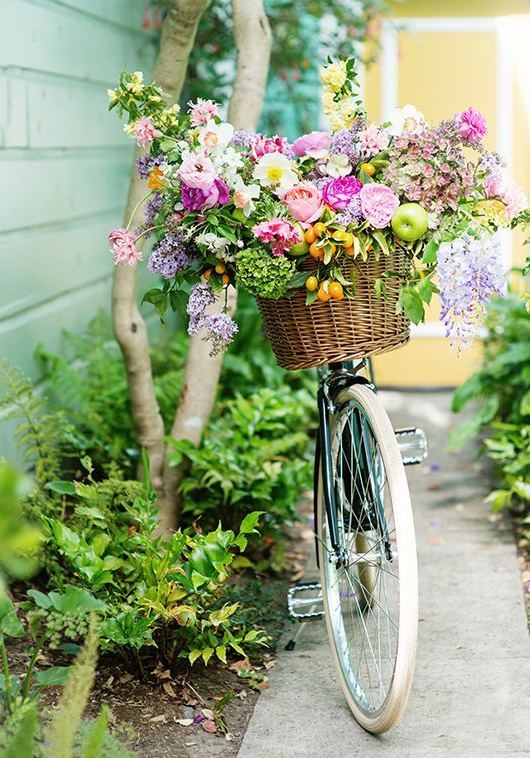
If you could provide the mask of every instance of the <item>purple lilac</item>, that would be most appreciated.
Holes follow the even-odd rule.
[[[144,154],[136,160],[136,165],[139,176],[143,179],[147,179],[153,168],[163,162],[163,156],[159,155],[155,157],[148,154]]]
[[[250,148],[256,136],[255,134],[242,130],[236,130],[233,135],[232,140],[232,144],[237,147],[245,147]]]
[[[440,296],[442,306],[441,317],[446,329],[446,335],[452,337],[452,345],[458,349],[467,345],[475,334],[478,323],[484,316],[486,305],[492,296],[503,294],[503,281],[499,242],[495,237],[474,238],[468,234],[440,245],[437,256],[437,270],[439,278]]]
[[[361,147],[358,142],[358,135],[366,126],[366,120],[362,117],[358,117],[349,129],[340,130],[333,135],[332,142],[330,148],[330,153],[335,154],[342,154],[347,155],[351,163],[357,163],[361,156]]]
[[[192,287],[187,307],[187,312],[189,317],[188,334],[194,335],[202,328],[205,317],[205,309],[215,301],[215,295],[211,286],[208,282],[203,281]]]
[[[162,206],[162,193],[154,193],[150,198],[145,204],[144,208],[145,226],[150,227],[154,225],[156,217],[160,211]]]
[[[358,194],[353,196],[349,203],[343,211],[335,216],[333,222],[340,226],[348,227],[349,225],[358,223],[364,220],[363,212],[362,212],[360,195]]]
[[[204,317],[202,325],[208,333],[205,338],[212,342],[212,348],[210,354],[212,356],[216,355],[226,349],[232,340],[234,336],[238,331],[238,326],[228,314],[222,313],[217,313]]]
[[[182,237],[176,234],[168,233],[155,247],[149,258],[148,265],[148,269],[151,273],[158,274],[167,279],[173,278],[175,274],[183,270],[190,264],[192,257],[192,251],[188,242]]]

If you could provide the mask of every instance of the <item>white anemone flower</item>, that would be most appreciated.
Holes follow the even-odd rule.
[[[234,127],[230,124],[225,122],[217,123],[211,118],[199,131],[198,139],[201,145],[209,151],[216,151],[224,149],[231,142],[234,132]]]
[[[346,154],[331,154],[324,168],[326,174],[335,178],[345,176],[351,173],[352,167]]]
[[[246,217],[250,216],[255,207],[254,200],[258,199],[261,191],[259,185],[255,184],[245,185],[241,177],[238,176],[234,188],[233,202],[236,207],[241,209]]]
[[[386,128],[389,134],[396,136],[406,133],[411,134],[418,134],[424,131],[426,123],[425,116],[414,106],[409,104],[401,108],[393,108],[388,119],[391,125]]]
[[[293,162],[283,154],[279,152],[265,153],[259,160],[254,168],[253,177],[259,181],[262,186],[272,186],[277,194],[282,194],[293,187],[297,183],[298,179],[297,175],[293,169]]]

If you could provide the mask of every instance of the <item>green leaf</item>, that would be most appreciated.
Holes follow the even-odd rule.
[[[525,416],[526,415],[530,415],[530,390],[528,390],[521,399],[520,404],[520,411],[521,415]]]
[[[479,419],[475,418],[458,424],[450,433],[448,443],[448,450],[453,452],[458,450],[469,440],[476,436],[481,427],[481,423]]]
[[[239,534],[246,534],[253,533],[257,532],[256,527],[258,523],[261,516],[265,512],[261,511],[255,511],[247,515],[242,521],[239,530]]]
[[[47,489],[60,494],[76,495],[76,490],[74,482],[65,481],[52,481],[45,484],[45,489]]]
[[[200,657],[201,657],[201,650],[196,649],[189,651],[188,658],[192,666],[196,660]]]
[[[307,279],[309,275],[308,272],[301,271],[295,273],[289,282],[287,286],[291,289],[300,287],[305,285]]]
[[[67,680],[71,670],[71,666],[55,666],[36,672],[33,676],[36,686],[42,687],[63,685]]]
[[[379,231],[372,232],[372,236],[377,242],[380,248],[384,255],[389,256],[391,252],[384,234]]]
[[[317,300],[318,292],[316,291],[307,291],[306,296],[306,305],[310,305]]]
[[[226,646],[224,645],[220,645],[215,648],[215,650],[216,656],[224,663],[228,662],[227,661],[226,654]]]
[[[424,307],[421,299],[417,292],[413,289],[408,287],[402,290],[402,301],[403,309],[406,315],[411,321],[414,324],[418,324],[424,319]]]
[[[431,239],[426,246],[423,252],[422,261],[426,264],[431,264],[436,262],[437,258],[437,252],[439,248],[439,244]]]
[[[24,634],[24,628],[21,622],[17,616],[15,608],[11,600],[5,595],[0,596],[0,641],[3,635],[5,635],[12,637],[22,637]]]
[[[29,758],[35,754],[35,738],[37,727],[37,707],[35,703],[30,703],[22,714],[14,732],[7,743],[2,754],[2,758]]]
[[[27,591],[27,595],[33,599],[36,605],[44,609],[48,609],[52,606],[52,602],[48,596],[40,591],[33,589]]]
[[[437,289],[430,279],[425,278],[421,279],[417,285],[417,291],[419,296],[422,301],[428,305],[431,301],[433,294]]]
[[[201,655],[206,666],[214,652],[214,648],[208,647],[203,649]]]
[[[79,612],[102,611],[106,610],[107,606],[104,602],[96,598],[89,592],[81,588],[74,587],[70,587],[64,593],[54,592],[49,593],[50,599],[55,610],[63,614],[69,614]]]
[[[473,374],[459,387],[457,389],[453,397],[452,404],[452,408],[453,412],[460,412],[467,403],[474,398],[480,396],[483,390],[483,380],[480,372]]]
[[[107,706],[104,706],[87,736],[82,755],[85,758],[101,758],[104,754],[104,750],[105,740],[107,733],[108,718],[109,710]]]

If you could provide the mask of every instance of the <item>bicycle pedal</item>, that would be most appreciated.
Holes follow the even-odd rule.
[[[288,589],[287,596],[287,604],[289,615],[300,622],[307,622],[319,620],[323,619],[323,601],[320,582],[299,582]]]
[[[408,465],[419,464],[427,458],[428,454],[428,444],[426,434],[421,428],[415,427],[407,427],[394,430],[401,453],[403,464]]]

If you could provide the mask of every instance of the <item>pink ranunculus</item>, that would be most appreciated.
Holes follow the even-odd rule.
[[[110,231],[108,235],[108,239],[112,246],[112,252],[114,255],[114,261],[115,265],[124,264],[131,266],[135,265],[142,257],[141,251],[137,250],[135,246],[137,235],[135,232],[130,232],[123,228],[117,228]]]
[[[155,128],[150,118],[148,117],[142,117],[134,125],[134,133],[138,146],[145,147],[150,145],[154,138],[160,136],[161,132]]]
[[[328,133],[319,131],[314,131],[297,138],[294,142],[292,147],[295,154],[300,157],[304,156],[308,156],[316,159],[323,158],[328,154],[328,150],[331,143],[331,137]]]
[[[299,233],[292,223],[283,218],[274,218],[254,226],[252,230],[255,236],[261,241],[270,244],[273,255],[283,255],[285,251],[291,248],[293,244],[301,241],[301,237]]]
[[[291,149],[288,141],[286,138],[276,135],[272,137],[266,137],[260,134],[253,135],[250,147],[252,157],[256,162],[265,154],[278,152],[288,156]]]
[[[229,189],[225,182],[220,179],[216,178],[211,186],[206,190],[194,187],[190,187],[183,182],[181,190],[181,199],[185,209],[189,211],[196,211],[208,209],[220,204],[225,204],[229,198]]]
[[[208,190],[213,184],[217,177],[215,167],[208,157],[202,153],[190,153],[183,161],[177,172],[185,184],[189,187],[195,188],[203,190]]]
[[[469,107],[468,109],[455,117],[455,121],[458,132],[464,140],[470,143],[477,143],[485,136],[488,130],[486,120],[482,114],[472,107]]]
[[[323,197],[324,203],[334,210],[343,210],[346,208],[353,196],[360,192],[363,185],[356,177],[350,176],[342,176],[328,182],[323,188]]]
[[[188,103],[190,116],[190,122],[192,126],[196,127],[207,123],[211,119],[215,118],[218,114],[218,105],[211,100],[206,100],[199,97],[195,103],[191,101]]]
[[[364,216],[371,224],[375,228],[380,229],[388,225],[395,211],[399,205],[399,198],[390,188],[382,184],[374,183],[368,183],[363,186],[360,192],[361,205],[361,209]]]
[[[309,182],[305,182],[295,186],[286,192],[282,199],[293,218],[298,221],[308,223],[316,221],[320,216],[323,210],[322,193],[315,185]]]

